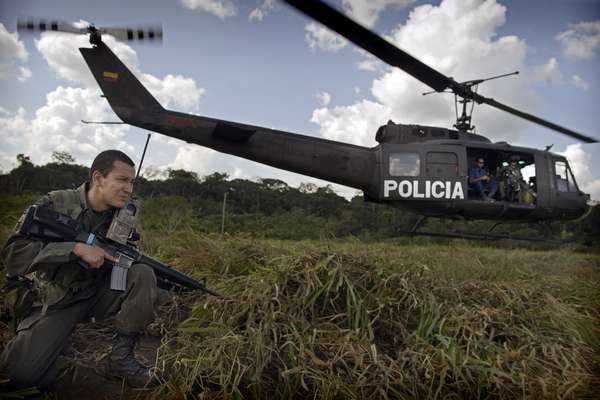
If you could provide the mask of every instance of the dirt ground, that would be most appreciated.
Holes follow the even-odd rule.
[[[73,336],[72,343],[63,356],[62,361],[65,365],[65,372],[58,381],[49,388],[49,397],[68,400],[141,399],[146,398],[150,391],[142,389],[131,389],[122,381],[107,379],[105,375],[106,357],[110,350],[112,338],[112,332],[109,326],[94,324],[88,324],[78,329]],[[160,337],[146,335],[141,337],[136,350],[136,357],[143,363],[150,366],[155,364],[157,350],[160,345]]]
[[[70,342],[58,360],[62,373],[57,381],[43,392],[24,397],[25,399],[70,400],[109,400],[119,399],[128,400],[149,398],[151,389],[130,389],[125,382],[105,377],[106,357],[109,353],[115,334],[113,318],[97,322],[79,323],[71,336]],[[141,335],[135,350],[137,359],[144,364],[152,367],[156,364],[157,351],[161,344],[161,330],[171,323],[175,323],[186,316],[189,310],[188,306],[178,302],[174,304],[169,296],[162,299],[158,312],[158,317],[155,322],[150,325],[145,333]],[[6,393],[0,383],[0,399],[9,398],[24,398],[22,397],[9,397],[17,393]],[[2,341],[4,345],[11,337],[8,331],[2,333]]]

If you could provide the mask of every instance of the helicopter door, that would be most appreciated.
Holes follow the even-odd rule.
[[[427,147],[425,159],[425,187],[431,185],[431,196],[446,200],[462,200],[467,199],[468,191],[466,164],[466,153],[464,147],[443,145],[445,146],[431,146]],[[444,185],[444,195],[442,196],[439,188]]]
[[[586,200],[584,193],[580,191],[576,183],[572,172],[566,159],[560,158],[553,158],[555,193],[555,208],[562,210],[562,217],[568,217],[571,213],[584,207]]]
[[[434,201],[463,200],[466,195],[466,189],[464,175],[459,167],[460,155],[454,146],[417,146],[403,145],[401,146],[386,146],[383,152],[384,162],[382,172],[382,186],[380,190],[380,197],[385,200],[427,200]]]

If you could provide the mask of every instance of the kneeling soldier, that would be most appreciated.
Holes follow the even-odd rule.
[[[32,285],[29,293],[33,295],[34,301],[17,325],[16,336],[10,341],[0,357],[0,373],[9,377],[12,387],[21,388],[33,386],[44,387],[50,384],[57,378],[59,370],[57,360],[67,344],[70,336],[78,322],[88,321],[93,317],[99,319],[114,316],[117,334],[107,361],[108,375],[123,379],[132,387],[143,387],[150,382],[150,370],[135,359],[134,350],[139,333],[154,320],[158,291],[154,271],[145,264],[133,264],[127,274],[127,285],[125,291],[110,290],[111,268],[103,267],[106,261],[115,260],[100,247],[74,242],[44,242],[15,234],[9,238],[1,252],[10,278],[25,277]],[[38,203],[70,216],[77,220],[83,231],[106,234],[116,211],[126,206],[131,198],[135,175],[134,162],[119,150],[108,150],[99,154],[93,162],[90,171],[90,180],[76,190],[54,191],[43,197]],[[89,268],[81,266],[82,260]]]

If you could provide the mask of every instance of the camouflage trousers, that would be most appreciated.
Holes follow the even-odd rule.
[[[43,313],[41,307],[34,307],[33,311],[17,326],[17,334],[8,344],[0,357],[0,372],[10,378],[11,386],[15,388],[23,388],[32,386],[45,387],[52,383],[57,377],[59,370],[57,360],[69,342],[69,338],[77,323],[87,321],[93,317],[98,320],[115,316],[115,326],[118,332],[125,334],[136,334],[154,320],[158,293],[156,278],[152,269],[144,264],[133,264],[128,273],[127,288],[124,292],[111,290],[109,286],[111,274],[107,274],[101,285],[88,297],[67,305],[50,307]]]

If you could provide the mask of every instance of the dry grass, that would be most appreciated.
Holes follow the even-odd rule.
[[[484,398],[497,399],[596,398],[600,382],[600,254],[585,252],[573,247],[526,249],[519,245],[505,244],[505,248],[487,248],[460,241],[434,245],[427,240],[378,243],[364,243],[358,240],[292,242],[196,234],[185,226],[167,236],[153,231],[143,232],[142,250],[192,275],[207,278],[210,287],[226,295],[218,299],[195,294],[179,295],[161,309],[160,316],[149,330],[162,338],[155,367],[163,383],[151,392],[135,393],[136,398],[199,399],[241,398],[394,399],[432,398],[445,399]],[[91,365],[107,351],[112,331],[109,325],[85,325],[75,334],[72,358]],[[4,345],[11,335],[6,320],[5,295],[0,298],[0,345]],[[0,239],[5,239],[14,220],[0,224]]]
[[[600,257],[563,250],[540,251],[480,248],[458,241],[446,246],[400,246],[392,243],[366,245],[359,242],[285,242],[189,235],[172,237],[167,249],[158,249],[162,256],[200,275],[208,275],[211,286],[228,296],[223,299],[195,297],[177,300],[189,305],[189,313],[171,314],[159,324],[164,335],[157,362],[158,371],[165,370],[173,376],[153,392],[156,398],[393,398],[571,398],[592,397],[599,382],[599,297]]]
[[[368,244],[356,240],[292,242],[198,234],[181,229],[165,240],[154,232],[144,232],[143,250],[192,275],[208,278],[209,286],[226,295],[220,299],[193,294],[179,295],[161,309],[160,317],[149,330],[162,338],[155,367],[162,384],[151,392],[137,395],[174,399],[261,398],[369,399],[556,398],[593,398],[600,384],[600,256],[570,249],[539,250],[487,248],[456,240],[447,245],[386,243]],[[103,334],[107,338],[113,331],[86,326],[78,333],[98,344]],[[75,346],[77,359],[96,360],[107,347],[85,353],[85,346]],[[2,343],[10,337],[3,324]]]

